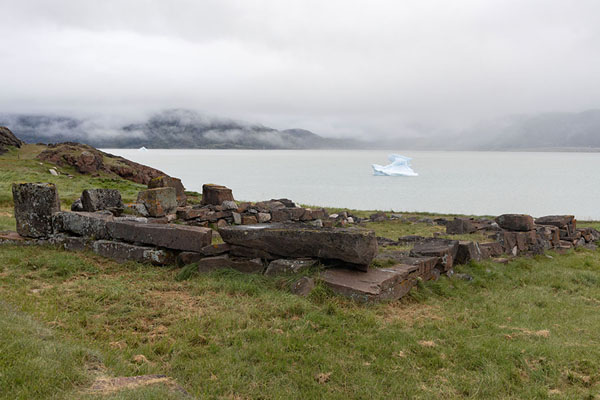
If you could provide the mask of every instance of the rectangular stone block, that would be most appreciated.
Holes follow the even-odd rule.
[[[109,189],[100,188],[96,189],[88,189],[84,190],[81,196],[83,211],[92,212],[110,209],[122,209],[123,205],[120,192],[115,189]]]
[[[471,260],[476,261],[480,261],[482,258],[482,253],[478,243],[471,241],[459,241],[457,255],[455,260],[455,264],[468,264]]]
[[[409,265],[398,265],[388,268],[377,268],[369,269],[366,273],[359,271],[335,268],[326,270],[320,275],[320,279],[333,291],[336,293],[360,302],[374,302],[388,300],[396,300],[407,294],[415,284],[418,273],[418,267]]]
[[[458,250],[458,241],[443,239],[428,239],[428,240],[416,243],[412,250],[410,252],[410,256],[421,256],[438,257],[439,261],[436,267],[443,272],[450,271],[453,267],[455,258],[456,258]]]
[[[100,240],[92,243],[91,248],[96,254],[121,262],[128,261],[133,261],[143,263],[150,263],[154,265],[169,265],[175,263],[175,257],[173,253],[165,250],[119,242],[112,241]]]
[[[222,255],[220,256],[204,258],[198,261],[198,268],[199,272],[207,272],[219,269],[231,268],[246,273],[262,273],[264,269],[264,265],[260,259],[242,259],[232,258],[227,255]]]
[[[80,236],[88,237],[96,239],[110,239],[110,235],[107,227],[107,223],[112,221],[115,219],[111,215],[95,213],[81,212],[59,212],[53,215],[53,223],[56,231],[70,233]]]
[[[212,241],[212,229],[194,226],[170,224],[144,224],[129,222],[112,221],[108,225],[109,233],[112,238],[129,242],[146,244],[176,250],[200,252],[206,246],[210,245]]]
[[[490,243],[480,243],[479,246],[482,254],[482,258],[488,258],[497,257],[505,253],[501,243],[497,242],[492,242]]]
[[[60,203],[57,189],[54,184],[48,183],[24,183],[20,184],[12,184],[12,190],[17,232],[24,237],[39,238],[47,238],[53,234],[53,214],[60,211]]]
[[[170,214],[175,213],[177,208],[176,188],[168,187],[163,187],[161,188],[157,188],[145,190],[139,192],[137,202],[144,204],[150,217],[161,217]]]
[[[221,205],[225,201],[234,201],[231,189],[224,186],[211,184],[204,184],[202,187],[202,205]]]
[[[148,186],[149,189],[165,187],[173,187],[176,191],[176,197],[178,206],[181,207],[185,206],[187,203],[187,197],[185,193],[185,189],[180,179],[168,176],[163,175],[154,178],[149,181]]]
[[[233,245],[264,251],[271,254],[292,258],[313,258],[339,260],[365,271],[377,253],[377,243],[375,233],[369,230],[353,228],[321,228],[299,224],[294,224],[272,223],[274,224],[261,224],[223,227],[218,230],[224,241]]]

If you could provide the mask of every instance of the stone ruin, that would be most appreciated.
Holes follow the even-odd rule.
[[[315,277],[335,292],[363,302],[398,299],[410,291],[419,280],[434,280],[443,274],[451,275],[455,265],[492,257],[537,254],[549,249],[564,250],[578,246],[595,247],[594,242],[600,239],[600,232],[590,228],[577,229],[574,216],[547,216],[534,220],[531,216],[516,214],[501,215],[494,220],[462,218],[410,221],[444,225],[448,235],[480,232],[489,239],[484,242],[406,236],[393,240],[376,237],[374,231],[348,226],[362,220],[346,213],[328,215],[324,209],[303,208],[286,199],[237,204],[229,188],[216,185],[204,185],[202,205],[188,205],[183,187],[177,178],[152,180],[148,189],[140,192],[136,204],[123,204],[118,189],[86,189],[70,211],[61,211],[56,186],[46,183],[12,184],[18,234],[0,234],[0,242],[31,244],[51,243],[73,251],[87,250],[118,261],[134,261],[156,265],[185,265],[195,263],[200,273],[229,267],[246,273],[262,273],[269,276],[299,272],[317,264],[325,266]],[[291,291],[301,295],[307,295],[315,285],[315,278],[305,276],[291,284]],[[406,218],[397,214],[376,213],[370,217],[371,221]],[[387,246],[410,246],[411,250],[386,250]],[[388,266],[380,268],[368,268],[373,260]],[[214,236],[221,236],[223,243],[213,244]]]

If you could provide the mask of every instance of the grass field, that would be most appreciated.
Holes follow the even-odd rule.
[[[293,276],[277,278],[243,274],[229,270],[200,275],[176,268],[163,268],[131,263],[119,264],[90,253],[71,253],[49,247],[20,247],[0,246],[0,399],[177,399],[200,398],[233,399],[373,399],[419,398],[588,399],[600,398],[600,313],[600,252],[585,250],[515,260],[505,265],[486,261],[459,267],[457,271],[472,275],[472,281],[444,277],[435,282],[421,283],[402,301],[366,306],[337,297],[319,285],[307,299],[292,295],[286,288]],[[1,229],[13,226],[10,181],[55,181],[66,207],[86,187],[112,186],[106,177],[91,178],[70,172],[75,178],[52,177],[33,157],[14,152],[0,157]],[[169,378],[166,383],[114,392],[90,390],[100,378],[162,373]],[[367,224],[381,235],[393,238],[408,234],[431,234],[440,228],[424,224],[390,221]],[[123,181],[114,182],[132,200],[140,186]]]

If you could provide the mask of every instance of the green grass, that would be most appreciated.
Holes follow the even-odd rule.
[[[185,269],[152,267],[135,263],[119,264],[90,253],[71,253],[48,247],[0,247],[0,399],[166,399],[190,398],[165,386],[144,387],[103,395],[87,391],[99,373],[108,377],[165,373],[195,398],[246,399],[324,398],[328,399],[455,398],[495,399],[600,398],[600,350],[597,333],[600,329],[600,251],[578,250],[566,254],[517,259],[506,265],[486,261],[459,267],[456,271],[471,274],[473,281],[445,277],[435,282],[422,282],[401,301],[364,306],[336,296],[319,284],[307,299],[292,295],[286,288],[293,277],[271,278],[228,270],[198,275],[191,266]],[[125,201],[132,200],[143,186],[106,176],[92,177],[59,168],[65,175],[53,178],[47,171],[50,166],[33,159],[41,147],[30,145],[0,157],[0,229],[14,229],[10,184],[14,181],[48,181],[56,183],[65,208],[87,187],[115,187],[121,189]],[[396,221],[365,224],[380,236],[392,238],[416,234],[427,236],[444,231],[444,227]],[[599,222],[579,222],[578,226],[600,227]],[[482,240],[478,235],[460,235],[461,239]],[[364,218],[372,211],[353,212]],[[136,361],[142,354],[147,361]],[[436,214],[417,214],[425,218]]]
[[[4,397],[47,398],[52,394],[76,397],[90,380],[83,365],[92,353],[114,377],[157,373],[169,375],[194,396],[202,398],[460,398],[591,398],[599,394],[600,356],[597,333],[600,328],[600,253],[581,250],[565,255],[519,259],[506,265],[483,262],[459,268],[475,278],[470,282],[447,278],[422,284],[402,301],[365,307],[332,295],[321,287],[307,299],[294,296],[285,291],[284,280],[224,271],[177,280],[179,270],[152,267],[133,263],[117,264],[88,253],[68,253],[60,250],[4,246],[0,255],[0,299],[26,316],[11,322],[15,312],[2,308],[2,341],[2,360],[24,368],[22,373],[3,374]],[[40,379],[26,380],[31,351],[40,353],[38,368],[45,370]],[[150,388],[120,393],[117,398],[142,398],[140,392],[159,398],[166,388]],[[132,360],[140,353],[149,361],[140,365]],[[328,382],[318,383],[317,374],[331,374]],[[26,340],[25,351],[12,341]],[[68,343],[67,350],[55,350],[59,343]],[[48,342],[51,350],[43,350]]]

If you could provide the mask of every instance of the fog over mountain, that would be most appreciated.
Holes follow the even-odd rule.
[[[376,143],[410,141],[452,142],[458,132],[467,131],[481,121],[501,121],[509,114],[548,118],[547,113],[576,113],[600,108],[600,26],[600,2],[596,0],[408,0],[404,1],[288,0],[148,1],[144,0],[58,1],[23,0],[3,2],[0,29],[0,113],[74,116],[97,134],[110,136],[115,130],[101,131],[104,125],[124,126],[128,123],[147,123],[145,115],[165,109],[190,109],[259,124],[282,132],[291,127],[300,127],[325,138],[359,139]],[[285,135],[271,135],[268,129],[244,129],[244,136],[207,133],[210,140],[238,142],[250,136],[271,138],[265,142],[274,143]],[[523,145],[536,144],[542,132],[532,132],[533,127],[548,128],[518,119],[498,123],[515,126],[527,124]],[[119,121],[93,122],[87,115],[118,115]],[[506,134],[493,122],[488,135]],[[73,122],[67,119],[54,122],[74,131]],[[514,146],[499,139],[497,146]],[[488,129],[477,130],[476,140]],[[133,128],[123,140],[132,140]]]
[[[325,138],[305,129],[291,129],[279,130],[261,125],[206,115],[186,109],[171,109],[159,112],[137,121],[101,117],[76,118],[56,115],[0,114],[0,126],[6,125],[22,140],[32,143],[50,143],[70,141],[79,141],[101,148],[189,148],[292,149],[321,149],[326,148],[357,149],[370,148],[393,149],[476,150],[600,150],[600,110],[590,110],[578,113],[552,113],[511,116],[479,123],[468,129],[444,135],[423,135],[392,140],[370,141]]]

